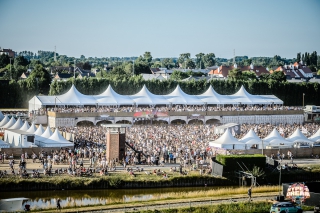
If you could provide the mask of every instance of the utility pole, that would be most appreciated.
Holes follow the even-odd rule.
[[[74,61],[74,78],[75,80],[75,75],[76,63],[76,58]]]
[[[10,58],[10,77],[12,81],[12,77],[11,66],[11,60],[12,58],[10,56],[9,60]]]
[[[56,56],[56,47],[55,45],[54,56],[54,61],[57,61]]]

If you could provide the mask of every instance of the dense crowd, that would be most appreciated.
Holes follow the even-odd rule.
[[[54,108],[47,108],[48,111],[55,111],[61,113],[81,113],[86,112],[90,113],[97,112],[106,112],[104,113],[113,112],[139,112],[146,111],[173,112],[194,111],[192,112],[211,111],[259,111],[282,110],[302,110],[302,107],[293,107],[278,105],[269,106],[261,105],[240,105],[236,106],[230,105],[219,106],[193,105],[175,105],[171,106],[157,106],[153,107],[143,106],[144,107],[136,106],[91,106],[77,107],[73,106],[65,107],[66,106],[61,107],[61,106]]]

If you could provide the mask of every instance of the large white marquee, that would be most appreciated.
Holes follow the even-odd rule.
[[[70,106],[99,105],[106,106],[135,105],[167,105],[171,104],[196,105],[213,104],[217,105],[236,104],[248,104],[252,105],[257,104],[265,105],[278,104],[283,104],[283,101],[273,95],[253,95],[248,93],[242,85],[239,91],[232,95],[223,95],[219,94],[210,86],[207,91],[199,95],[190,95],[183,92],[179,85],[178,85],[174,91],[166,95],[156,95],[150,92],[144,84],[143,88],[136,94],[132,95],[122,95],[115,92],[109,84],[108,89],[99,95],[85,95],[79,92],[73,84],[69,91],[62,95],[52,96],[34,96],[29,102],[29,111],[36,110],[44,106]]]

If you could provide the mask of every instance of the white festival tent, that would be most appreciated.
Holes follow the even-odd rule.
[[[4,141],[0,139],[0,148],[10,148],[10,145],[5,142]]]
[[[41,123],[38,128],[34,133],[36,135],[41,136],[44,132],[44,130]]]
[[[0,120],[1,122],[4,117],[3,113],[0,111]]]
[[[243,86],[242,86],[238,92],[232,95],[221,95],[215,92],[211,85],[207,91],[200,95],[189,95],[182,91],[178,84],[174,91],[166,95],[156,95],[151,93],[145,86],[136,94],[128,96],[119,94],[114,91],[110,85],[108,87],[102,94],[93,96],[81,94],[73,84],[67,93],[62,95],[54,96],[34,96],[29,102],[29,111],[36,110],[44,106],[64,106],[103,105],[155,105],[181,104],[186,105],[220,104],[263,104],[267,105],[276,104],[283,104],[283,102],[274,95],[252,95],[247,92]]]
[[[47,139],[45,139],[42,137],[38,137],[38,138],[35,142],[35,144],[41,147],[69,147],[74,146],[74,144],[65,139],[59,132],[60,131],[56,128],[55,132]]]
[[[115,92],[111,86],[110,83],[108,87],[103,93],[99,94],[101,95],[92,96],[95,98],[98,105],[118,105],[116,106],[125,105],[133,105],[134,103],[131,98],[130,98],[127,96],[121,95]]]
[[[147,89],[145,85],[144,85],[142,89],[136,94],[132,95],[129,96],[137,106],[140,105],[169,105],[170,103],[169,101],[162,96],[160,95],[156,95],[152,93]]]
[[[20,130],[25,131],[27,131],[30,127],[27,121],[25,121],[23,125],[20,129]]]
[[[295,131],[290,137],[286,138],[286,140],[291,142],[294,143],[304,143],[313,144],[313,141],[308,139],[299,129],[298,127]]]
[[[185,93],[181,90],[180,86],[178,85],[175,89],[174,91],[167,95],[163,95],[163,97],[167,99],[171,104],[176,104],[193,105],[204,105],[205,103],[200,100],[197,96],[189,95]]]
[[[23,125],[23,123],[19,117],[18,119],[15,123],[15,124],[10,127],[9,129],[20,129]]]
[[[238,140],[241,142],[245,143],[247,146],[247,148],[250,148],[250,145],[254,145],[255,144],[259,146],[256,148],[261,149],[263,145],[264,149],[269,143],[265,141],[262,141],[251,128],[250,130],[245,136]]]
[[[290,148],[293,144],[293,143],[288,141],[284,139],[276,129],[275,127],[272,132],[266,137],[262,140],[265,142],[269,143],[270,146],[280,146],[278,147],[285,146],[290,146]]]
[[[198,98],[203,102],[209,104],[230,104],[232,100],[228,97],[223,95],[218,94],[213,88],[211,85],[210,85],[206,92],[200,95],[197,95]]]
[[[50,128],[49,126],[48,126],[45,131],[41,136],[42,137],[46,138],[50,138],[51,137],[53,133]]]
[[[6,128],[7,129],[14,125],[16,121],[14,117],[10,117],[12,118],[8,121],[10,122],[8,122],[3,126],[0,128]]]
[[[34,124],[33,122],[32,124],[28,130],[26,132],[30,133],[34,133],[37,129],[35,125]]]
[[[214,147],[228,149],[237,149],[244,150],[245,148],[245,143],[239,141],[234,137],[232,135],[228,129],[227,129],[223,135],[215,141],[209,142],[209,146]]]
[[[320,127],[319,130],[314,134],[310,137],[308,139],[313,141],[316,142],[320,142]]]
[[[0,127],[4,126],[6,124],[11,120],[9,118],[6,114],[3,119],[2,119],[0,123]]]

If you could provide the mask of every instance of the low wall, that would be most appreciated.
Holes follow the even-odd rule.
[[[51,153],[52,150],[60,150],[60,147],[33,147],[31,148],[1,148],[0,151],[5,153],[10,156],[13,155],[15,159],[16,158],[21,156],[21,154],[27,152],[29,156],[30,158],[33,152],[37,154],[39,157],[39,152],[43,151],[49,153]],[[75,148],[73,147],[62,147],[62,149],[68,148],[73,150]]]
[[[308,158],[312,155],[311,154],[320,156],[320,147],[312,147],[308,148],[286,148],[280,149],[280,153],[284,153],[287,158],[287,152],[290,151],[294,156],[294,158]],[[250,154],[261,154],[263,150],[259,149],[249,149],[247,150],[234,150],[236,151],[231,150],[231,152],[237,153]],[[271,154],[274,154],[276,157],[279,150],[279,149],[264,149],[263,151],[264,155],[271,156]]]

